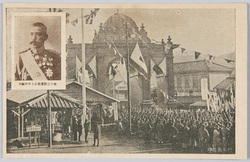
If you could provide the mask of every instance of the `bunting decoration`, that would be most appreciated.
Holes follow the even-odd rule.
[[[225,60],[227,63],[236,62],[234,60],[225,59]]]
[[[235,60],[233,59],[228,59],[228,58],[226,59],[222,57],[218,57],[208,54],[204,54],[200,52],[195,51],[191,51],[194,52],[195,58],[196,61],[201,55],[205,58],[203,59],[205,59],[211,62],[213,62],[213,60],[218,59],[222,59],[226,61],[228,63],[235,62]],[[180,48],[180,52],[181,54],[188,53],[188,52],[185,48],[181,47]],[[167,53],[170,49],[168,47],[164,50],[166,50]],[[171,48],[172,48],[176,47],[175,48],[177,47],[173,45]],[[177,46],[178,48],[178,45]]]
[[[195,59],[196,61],[199,57],[201,53],[200,52],[196,52],[195,50]]]
[[[181,48],[181,53],[183,54],[186,49],[185,48]]]
[[[116,46],[114,42],[113,43],[112,39],[110,44],[101,34],[99,35],[107,44],[109,48],[110,46],[113,50],[115,55],[117,54],[121,57],[124,62],[124,60],[126,61],[127,59],[123,57],[123,56],[119,51]],[[140,70],[140,66],[139,69],[137,65],[136,67],[136,64],[131,64],[130,62],[130,66],[143,76],[145,80],[149,80],[148,79],[144,74],[144,70]],[[144,60],[142,56],[141,58]],[[150,46],[147,47],[151,48]]]
[[[93,22],[93,18],[97,16],[96,15],[99,10],[99,8],[95,8],[93,12],[93,10],[90,11],[92,12],[88,15],[83,16],[86,18],[86,22],[84,23],[88,24],[92,24]],[[74,26],[75,28],[76,24],[78,24],[78,18],[77,18],[72,21],[69,20],[70,14],[68,13],[66,13],[66,21],[67,25],[69,23],[73,26]],[[61,9],[53,8],[49,8],[49,12],[63,12],[63,10]]]
[[[99,8],[95,8],[93,12],[92,9],[90,14],[85,16],[86,20],[86,24],[92,24],[93,23],[93,19],[96,15],[99,10]]]
[[[214,58],[213,57],[212,55],[209,55],[209,59],[210,61]]]

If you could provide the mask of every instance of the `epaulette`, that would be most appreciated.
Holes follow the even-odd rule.
[[[25,50],[18,53],[21,54],[26,52],[31,49],[29,48]]]
[[[50,49],[46,49],[48,52],[53,53],[59,55],[60,55],[60,52],[58,52],[55,50]]]

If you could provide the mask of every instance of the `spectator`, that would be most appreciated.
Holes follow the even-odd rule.
[[[86,118],[85,120],[84,126],[85,136],[85,142],[88,143],[88,135],[90,124]]]

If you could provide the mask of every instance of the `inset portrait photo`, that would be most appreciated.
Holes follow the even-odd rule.
[[[65,13],[18,13],[16,12],[12,14],[11,35],[12,33],[12,61],[11,65],[12,77],[12,89],[64,89],[65,85],[65,41]]]

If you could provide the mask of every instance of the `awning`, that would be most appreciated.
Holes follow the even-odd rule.
[[[10,109],[20,106],[28,108],[47,108],[48,106],[47,93],[46,91],[34,91],[34,94],[33,91],[8,91],[7,94],[8,98],[7,99],[8,102],[6,103],[11,104],[7,107]],[[51,108],[54,109],[66,109],[81,108],[82,106],[81,102],[67,95],[57,91],[52,91],[50,96],[50,100]]]
[[[79,101],[74,99],[71,97],[64,94],[60,92],[54,91],[56,92],[52,92],[50,96],[50,104],[52,109],[69,109],[78,108],[82,107],[80,102]],[[45,94],[34,100],[33,100],[26,105],[26,107],[33,108],[47,108],[48,106],[48,104],[47,93]]]
[[[195,102],[189,105],[191,107],[206,107],[207,105],[206,106],[206,101],[199,101]]]
[[[28,91],[22,90],[10,90],[8,91],[7,92],[7,100],[11,101],[17,104],[24,104],[30,101],[47,93],[47,91],[45,90],[26,90]]]
[[[234,84],[235,78],[233,77],[229,77],[227,78],[213,88],[215,89],[222,90],[226,90],[230,89],[230,87]]]

